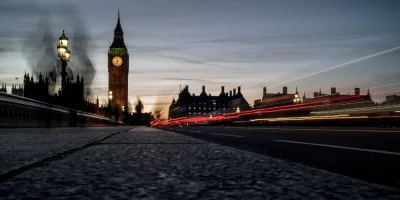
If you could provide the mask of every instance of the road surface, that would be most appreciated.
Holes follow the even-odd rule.
[[[168,131],[144,127],[108,127],[102,128],[0,129],[0,170],[0,199],[352,199],[400,199],[400,190],[392,187],[370,183],[298,164],[208,142]],[[213,134],[218,137],[233,137],[217,135],[223,132]]]
[[[242,127],[206,126],[202,127],[192,126],[191,127],[171,128],[166,128],[168,130],[201,139],[207,141],[258,153],[264,155],[295,162],[364,180],[382,184],[385,184],[400,188],[400,129],[379,129],[357,128],[332,128],[304,127]]]

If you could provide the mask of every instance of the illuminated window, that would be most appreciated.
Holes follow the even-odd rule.
[[[189,112],[189,115],[191,115],[191,112]]]
[[[189,110],[191,110],[191,107],[189,107]]]

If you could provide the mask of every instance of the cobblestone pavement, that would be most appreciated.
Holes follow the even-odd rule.
[[[215,144],[170,132],[144,127],[138,127],[126,132],[122,132],[73,152],[58,157],[4,179],[0,184],[0,199],[38,198],[65,199],[203,199],[400,199],[400,191],[396,189],[385,186],[373,184],[305,166]],[[119,130],[107,130],[99,129],[98,131],[114,133]],[[80,138],[84,133],[74,135]],[[2,148],[8,144],[1,142]],[[57,146],[62,146],[63,142],[59,142]]]
[[[7,129],[0,128],[0,174],[37,162],[43,159],[60,153],[72,149],[91,143],[118,132],[128,130],[132,127],[92,127],[88,128],[31,128]]]

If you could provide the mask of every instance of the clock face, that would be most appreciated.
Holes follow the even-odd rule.
[[[114,57],[112,60],[112,64],[115,66],[121,66],[123,61],[122,62],[122,58],[118,56]]]

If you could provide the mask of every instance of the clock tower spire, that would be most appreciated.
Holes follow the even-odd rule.
[[[120,111],[124,110],[127,111],[128,105],[128,85],[129,63],[129,55],[124,40],[124,34],[122,29],[120,17],[120,12],[118,8],[118,17],[117,24],[114,30],[114,35],[112,44],[109,47],[108,55],[108,59],[109,91],[107,92],[112,92],[112,97],[109,102],[112,107]]]

